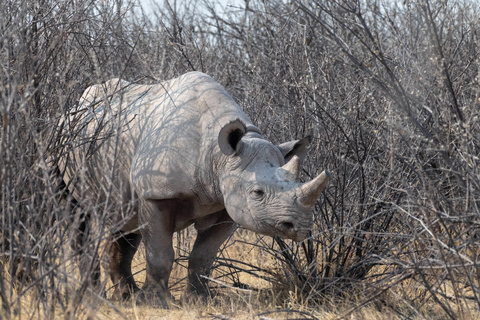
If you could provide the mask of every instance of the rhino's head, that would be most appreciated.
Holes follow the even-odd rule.
[[[237,120],[225,126],[219,134],[219,143],[220,149],[227,159],[221,178],[220,185],[227,211],[233,220],[242,226],[253,231],[267,235],[293,239],[299,241],[304,240],[313,223],[313,209],[317,200],[329,181],[329,172],[325,171],[314,179],[306,183],[298,182],[300,164],[306,154],[306,148],[310,142],[308,138],[290,142],[275,146],[256,133],[246,133],[245,125],[241,121]]]

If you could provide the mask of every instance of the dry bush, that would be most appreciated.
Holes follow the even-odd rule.
[[[317,225],[310,240],[299,245],[288,246],[277,238],[277,246],[263,246],[281,261],[286,270],[284,287],[300,289],[309,300],[322,300],[325,295],[347,296],[363,290],[358,307],[373,301],[383,301],[386,292],[402,292],[405,281],[420,289],[413,290],[392,308],[405,316],[426,312],[424,307],[432,303],[438,306],[438,316],[456,318],[479,308],[478,247],[478,202],[479,198],[478,153],[479,124],[478,119],[478,9],[475,3],[452,3],[429,1],[392,4],[387,1],[299,1],[288,4],[247,2],[243,14],[232,15],[231,20],[218,17],[212,25],[232,52],[239,52],[243,59],[235,66],[243,76],[240,92],[233,90],[244,107],[273,141],[280,141],[299,137],[309,132],[314,132],[313,145],[305,174],[306,179],[325,167],[334,172],[334,178],[317,213]]]
[[[317,308],[342,305],[336,316],[345,316],[369,306],[400,317],[476,318],[480,306],[479,231],[479,83],[479,9],[474,1],[404,1],[399,4],[381,0],[324,0],[279,2],[249,0],[220,14],[209,1],[186,3],[167,2],[155,8],[153,16],[146,16],[134,1],[0,1],[0,181],[2,192],[0,296],[4,318],[23,313],[48,318],[94,314],[103,299],[92,299],[91,277],[98,276],[98,261],[104,263],[109,235],[108,208],[88,202],[77,204],[70,198],[62,196],[50,167],[69,149],[76,132],[59,129],[86,86],[114,77],[145,83],[171,78],[193,69],[206,72],[222,83],[271,140],[277,143],[311,134],[312,143],[302,176],[307,180],[325,168],[331,170],[333,178],[315,212],[315,227],[308,241],[298,244],[278,239],[240,235],[220,252],[213,276],[227,285],[257,291],[244,275],[260,279],[275,291],[268,299],[278,306]],[[176,251],[178,265],[184,265],[192,234],[189,229],[179,234]],[[240,243],[259,256],[251,261],[240,260],[232,247]],[[182,271],[172,285],[181,287]],[[106,278],[102,277],[102,286],[109,292]],[[78,237],[86,240],[78,247]]]
[[[68,149],[75,132],[59,135],[59,126],[86,87],[116,75],[123,75],[132,70],[129,60],[132,50],[126,37],[132,35],[126,32],[118,34],[124,17],[131,3],[84,1],[69,2],[59,1],[2,1],[0,20],[0,59],[1,63],[0,110],[0,181],[2,190],[1,250],[2,256],[0,284],[2,304],[2,317],[9,318],[14,315],[22,315],[54,318],[58,315],[74,318],[81,308],[94,308],[102,299],[94,299],[101,294],[90,287],[92,277],[98,277],[99,262],[105,255],[105,243],[109,237],[107,216],[102,208],[90,203],[79,203],[83,214],[70,214],[81,209],[72,200],[61,196],[58,178],[52,173],[53,165]],[[88,240],[75,244],[83,236]]]

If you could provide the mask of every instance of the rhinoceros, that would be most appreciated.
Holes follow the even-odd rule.
[[[144,299],[152,298],[161,305],[167,305],[172,298],[168,291],[168,281],[174,259],[172,239],[174,233],[194,223],[197,235],[188,263],[188,282],[185,296],[204,296],[209,294],[206,278],[220,246],[233,231],[236,224],[260,234],[301,241],[305,239],[313,222],[313,208],[329,180],[329,174],[326,170],[309,182],[299,183],[299,166],[306,155],[309,137],[276,145],[268,141],[223,87],[207,75],[199,72],[192,72],[171,80],[152,85],[140,85],[117,79],[87,88],[73,113],[76,120],[67,120],[66,128],[76,132],[72,147],[59,163],[64,179],[75,199],[107,204],[112,211],[112,224],[118,223],[118,232],[111,245],[109,267],[110,277],[116,287],[112,298],[127,299],[134,293]],[[132,259],[142,238],[145,244],[146,260],[146,280],[141,291],[136,285],[131,270]]]

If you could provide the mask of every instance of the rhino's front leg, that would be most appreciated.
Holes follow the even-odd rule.
[[[144,286],[138,295],[138,301],[146,303],[159,305],[163,307],[168,307],[169,303],[173,298],[168,291],[168,282],[174,259],[174,251],[172,245],[172,238],[174,230],[174,211],[176,204],[174,200],[158,200],[154,201],[148,200],[143,200],[140,202],[139,219],[139,225],[142,226],[142,235],[144,240],[146,255],[146,278]]]
[[[205,221],[200,221],[195,224],[198,234],[191,253],[189,257],[188,272],[188,280],[187,289],[184,296],[185,300],[195,300],[199,298],[203,299],[209,296],[208,281],[203,276],[210,276],[212,264],[216,257],[219,248],[222,244],[234,230],[234,223],[228,215],[225,209],[218,212],[210,219],[215,218],[205,225]]]

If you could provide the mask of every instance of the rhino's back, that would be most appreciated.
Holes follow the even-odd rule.
[[[115,78],[102,85],[96,85],[88,88],[82,96],[76,123],[82,128],[67,162],[67,180],[75,179],[80,182],[73,188],[75,198],[88,196],[96,201],[104,201],[108,192],[117,203],[128,203],[136,194],[143,197],[160,199],[180,196],[209,198],[198,193],[212,193],[215,186],[211,185],[215,175],[212,163],[213,159],[218,152],[217,141],[220,128],[234,119],[241,119],[247,126],[252,125],[249,119],[223,88],[207,75],[197,72],[192,72],[175,79],[152,85],[136,85]]]

